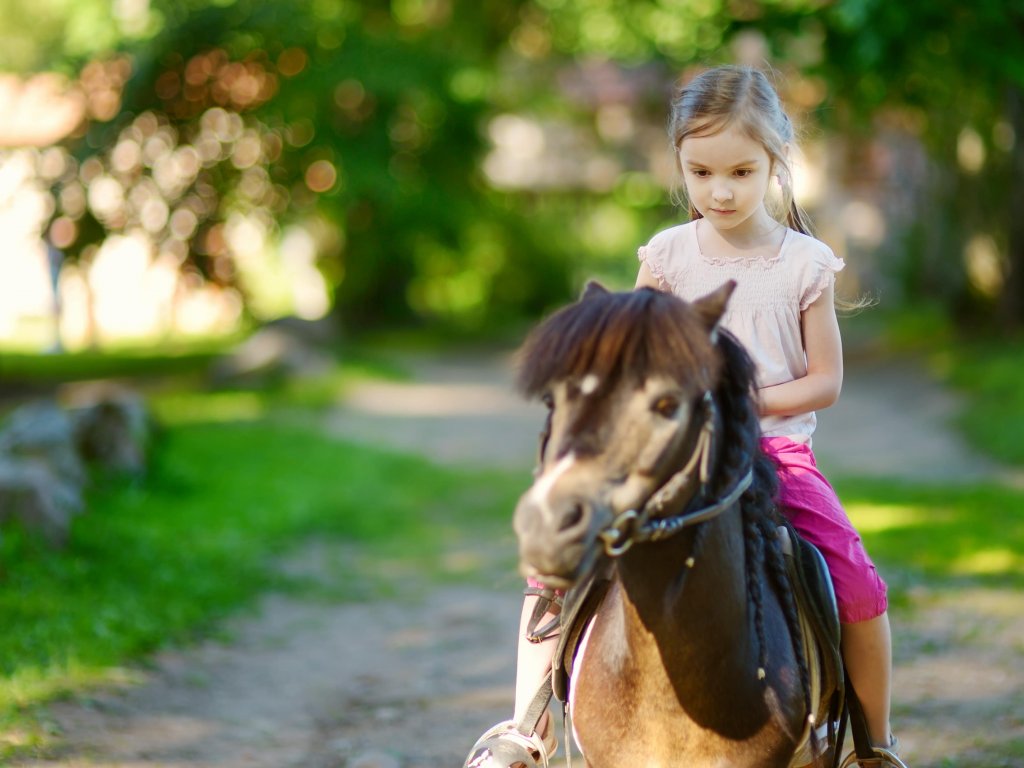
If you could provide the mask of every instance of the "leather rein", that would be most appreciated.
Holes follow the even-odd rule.
[[[710,473],[710,459],[716,425],[717,409],[710,391],[706,391],[700,401],[704,416],[691,456],[684,466],[670,477],[647,501],[640,509],[632,508],[619,513],[608,527],[599,533],[606,554],[613,558],[621,556],[635,544],[666,539],[688,527],[713,519],[735,504],[752,483],[753,472],[750,468],[724,496],[707,505],[691,509],[692,500],[703,498]],[[696,470],[701,488],[679,514],[664,516],[664,510],[678,506],[690,485]]]

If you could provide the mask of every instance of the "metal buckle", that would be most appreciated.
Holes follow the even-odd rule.
[[[598,534],[604,543],[605,552],[612,557],[618,557],[630,549],[634,543],[633,535],[636,524],[640,516],[634,508],[620,513],[610,525]]]

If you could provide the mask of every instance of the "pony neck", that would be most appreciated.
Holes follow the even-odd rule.
[[[729,685],[750,685],[751,695],[759,694],[755,648],[738,639],[753,636],[747,630],[752,624],[748,600],[743,528],[738,507],[734,506],[717,518],[665,541],[636,547],[622,557],[617,565],[622,591],[624,619],[622,630],[631,646],[659,656],[665,667],[686,670],[675,682],[681,700],[703,701],[709,698],[701,691],[716,690],[728,678],[733,678]]]

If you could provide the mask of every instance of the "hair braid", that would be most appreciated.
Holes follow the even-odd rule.
[[[746,577],[748,594],[753,603],[755,632],[758,648],[757,652],[759,677],[766,675],[767,663],[767,645],[764,621],[764,599],[763,582],[759,577],[764,565],[764,539],[756,517],[748,513],[749,505],[742,505],[746,558]]]
[[[718,346],[725,359],[725,370],[715,395],[723,411],[724,439],[720,459],[722,472],[718,475],[714,490],[719,493],[749,467],[754,479],[740,501],[744,530],[747,591],[754,615],[759,667],[766,670],[766,641],[764,621],[764,585],[760,575],[766,571],[773,582],[794,646],[799,679],[807,713],[812,714],[810,674],[805,657],[797,607],[777,527],[785,523],[776,506],[778,479],[775,463],[762,452],[760,445],[760,422],[752,392],[755,367],[743,347],[727,332],[719,331]],[[812,727],[812,738],[817,748],[815,732]]]

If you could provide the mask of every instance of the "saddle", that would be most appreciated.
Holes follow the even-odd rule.
[[[792,765],[805,765],[814,762],[821,752],[811,737],[811,730],[816,724],[819,728],[818,737],[825,736],[825,745],[837,742],[835,728],[844,718],[845,694],[845,678],[840,646],[841,632],[836,597],[826,562],[817,548],[799,535],[787,521],[780,529],[785,531],[784,544],[784,556],[799,616],[803,652],[811,678],[811,699],[813,714]]]

